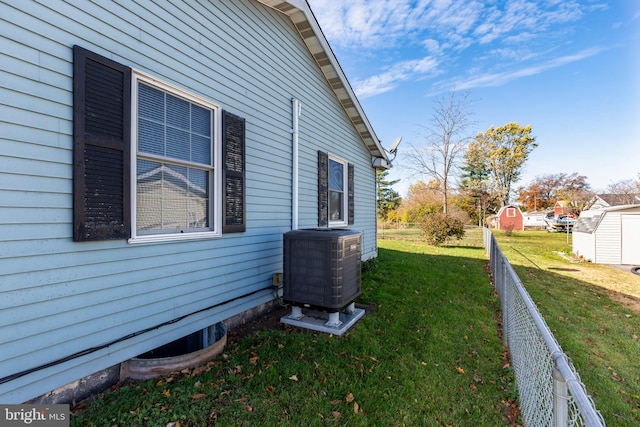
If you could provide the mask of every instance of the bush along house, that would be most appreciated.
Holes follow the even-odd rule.
[[[0,6],[3,66],[0,126],[0,403],[56,400],[50,391],[86,384],[88,378],[109,376],[125,361],[220,322],[268,307],[275,298],[271,278],[283,269],[283,234],[293,229],[320,227],[354,229],[362,233],[362,261],[376,256],[375,169],[387,167],[387,157],[305,0],[149,1],[3,2]]]

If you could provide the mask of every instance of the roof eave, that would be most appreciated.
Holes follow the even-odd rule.
[[[278,11],[288,16],[292,21],[348,116],[353,124],[360,137],[372,156],[381,158],[388,162],[387,156],[350,85],[306,0],[256,0],[261,3]]]

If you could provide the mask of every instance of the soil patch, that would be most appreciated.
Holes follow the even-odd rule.
[[[617,292],[609,291],[608,293],[611,298],[616,301],[621,302],[624,306],[637,313],[640,313],[640,299],[636,298],[636,297]]]
[[[280,322],[280,319],[284,316],[290,313],[290,307],[284,307],[279,305],[274,307],[274,309],[240,325],[228,330],[227,334],[228,340],[228,345],[237,341],[244,337],[249,336],[258,331],[276,329],[284,329],[288,326]]]

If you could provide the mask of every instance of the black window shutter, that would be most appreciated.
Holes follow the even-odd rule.
[[[74,168],[73,237],[75,241],[90,241],[128,238],[131,234],[130,179],[131,89],[131,69],[125,66],[80,47],[74,46],[73,116],[74,130]]]
[[[223,210],[223,233],[231,233],[244,232],[246,228],[246,212],[245,205],[246,201],[245,186],[245,120],[224,110],[222,114],[223,138]]]
[[[354,190],[354,164],[348,164],[348,224],[353,225],[355,221],[355,211]]]
[[[328,227],[329,222],[328,211],[328,190],[329,192],[328,183],[328,153],[322,151],[318,151],[318,227]]]

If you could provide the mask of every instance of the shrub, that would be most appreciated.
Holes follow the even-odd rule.
[[[422,235],[428,244],[434,246],[438,246],[444,243],[451,238],[461,239],[464,235],[464,225],[462,221],[451,216],[441,213],[432,213],[424,216],[420,226]]]
[[[361,269],[363,272],[370,271],[372,272],[377,270],[379,266],[379,261],[377,257],[375,257],[367,260],[361,263]]]
[[[510,237],[511,236],[515,225],[512,223],[503,227],[504,234],[506,237]]]

